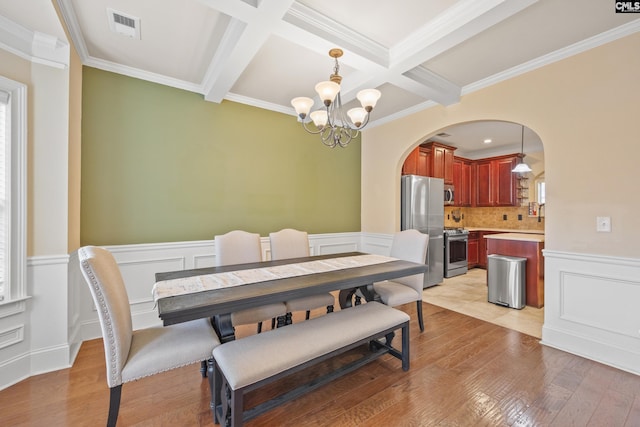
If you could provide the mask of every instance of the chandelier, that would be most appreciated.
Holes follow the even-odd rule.
[[[299,97],[292,99],[291,103],[301,121],[304,128],[308,133],[320,135],[322,143],[327,146],[333,148],[337,146],[346,147],[352,139],[358,136],[360,130],[364,128],[369,122],[369,115],[381,95],[380,91],[373,89],[366,89],[358,92],[357,97],[362,106],[350,109],[345,114],[342,103],[340,92],[340,85],[342,78],[339,74],[339,67],[338,58],[343,55],[343,50],[335,48],[329,51],[329,56],[335,59],[334,71],[329,80],[318,83],[315,88],[325,108],[309,113],[314,103],[313,99],[305,97]],[[315,131],[306,126],[312,120],[316,127]],[[311,120],[306,120],[308,115]]]

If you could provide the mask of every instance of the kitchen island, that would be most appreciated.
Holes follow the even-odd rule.
[[[485,236],[488,255],[495,254],[526,258],[526,305],[538,308],[544,307],[544,260],[542,254],[544,247],[544,234],[518,233],[500,233],[498,234],[490,234]]]

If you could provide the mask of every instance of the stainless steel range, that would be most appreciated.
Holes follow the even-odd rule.
[[[444,233],[444,277],[448,278],[464,274],[468,271],[468,231],[462,228],[445,228]]]

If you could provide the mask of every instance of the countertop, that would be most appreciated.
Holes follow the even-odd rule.
[[[483,237],[487,239],[499,239],[503,240],[526,241],[541,243],[545,242],[544,241],[544,234],[537,234],[517,232],[511,232],[507,233],[491,234]]]
[[[509,233],[531,234],[535,234],[544,235],[544,230],[534,229],[508,229],[498,228],[476,227],[463,227],[469,231],[487,231]]]

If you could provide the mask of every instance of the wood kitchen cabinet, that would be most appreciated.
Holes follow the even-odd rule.
[[[445,184],[454,184],[453,170],[454,160],[454,152],[455,148],[435,142],[429,142],[422,144],[414,149],[408,156],[403,164],[402,175],[412,174],[431,177],[442,178]]]
[[[455,148],[436,142],[428,142],[416,147],[408,156],[403,164],[402,175],[412,174],[431,177],[442,178],[446,184],[453,184],[455,189],[454,206],[469,207],[519,206],[521,201],[518,197],[518,176],[511,171],[518,162],[518,154],[472,160],[454,156]]]
[[[402,175],[417,175],[417,168],[419,152],[419,147],[416,147],[407,157],[404,162],[402,169]]]
[[[453,183],[455,190],[454,206],[465,207],[472,206],[472,161],[454,156],[453,167]]]
[[[486,270],[488,261],[487,260],[487,239],[484,237],[492,234],[503,233],[499,231],[478,231],[478,256],[477,267],[482,268]]]
[[[481,207],[492,206],[515,206],[518,204],[516,187],[517,183],[516,175],[511,171],[515,167],[518,158],[517,155],[509,155],[484,159],[476,161],[475,168],[475,206]]]
[[[479,244],[479,232],[475,231],[470,231],[468,238],[468,269],[474,268],[478,266]]]
[[[431,160],[432,172],[431,176],[438,178],[443,178],[445,184],[454,184],[453,170],[454,160],[454,147],[450,147],[439,143],[432,142],[425,145],[425,147],[431,150]]]
[[[402,175],[408,175],[410,174],[424,176],[430,176],[431,169],[430,166],[430,150],[423,148],[425,147],[418,146],[408,155],[403,165],[402,171]]]

